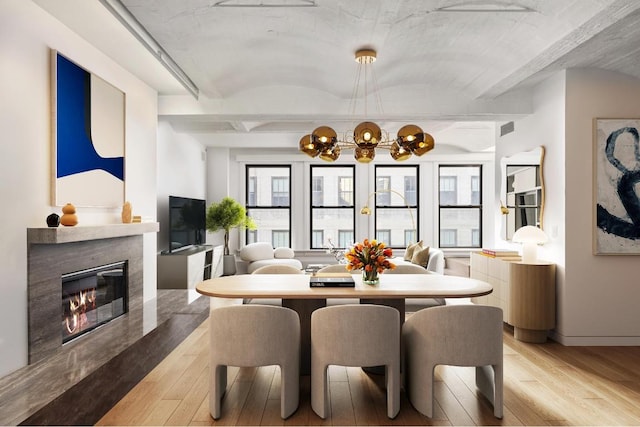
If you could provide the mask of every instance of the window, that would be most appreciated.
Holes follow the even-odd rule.
[[[349,206],[353,205],[354,196],[353,176],[342,176],[338,178],[338,187],[340,206]]]
[[[271,177],[272,185],[272,189],[271,196],[272,200],[271,205],[274,206],[289,206],[289,177]]]
[[[404,196],[407,201],[407,204],[411,206],[417,205],[417,176],[404,176]]]
[[[457,204],[457,176],[440,176],[439,183],[440,183],[439,194],[440,205],[453,205]]]
[[[312,206],[320,206],[323,204],[324,190],[324,176],[317,176],[312,178]]]
[[[247,244],[255,241],[270,242],[273,247],[283,246],[291,248],[291,189],[290,184],[291,169],[289,165],[278,166],[272,165],[266,166],[246,165],[246,206],[248,215],[253,218],[257,226],[257,230],[247,230],[246,237]]]
[[[472,232],[472,236],[471,238],[473,247],[479,247],[480,245],[480,233],[479,229],[473,229]]]
[[[419,217],[418,198],[418,166],[375,166],[376,195],[375,202],[375,234],[379,240],[393,248],[405,248],[408,241],[415,243],[418,238],[417,221]]]
[[[336,246],[340,248],[346,248],[353,242],[355,233],[355,222],[354,187],[355,166],[315,165],[310,165],[311,181],[311,225],[310,229],[311,239],[311,249],[320,249],[326,247],[329,240]]]
[[[391,177],[387,176],[381,176],[376,178],[376,206],[389,206],[391,202],[391,194],[390,189]]]
[[[441,229],[440,236],[440,247],[457,247],[457,230],[453,229]]]
[[[415,230],[405,230],[405,233],[404,246],[408,246],[413,243],[417,243],[417,238]]]
[[[324,231],[322,230],[313,230],[312,233],[312,238],[311,247],[314,248],[320,248],[325,246],[324,235]]]
[[[376,239],[380,242],[389,242],[391,237],[391,230],[377,230],[376,233]]]
[[[471,179],[471,204],[475,205],[479,205],[480,203],[480,180],[479,176],[472,176]]]
[[[289,230],[272,230],[272,245],[274,248],[279,247],[290,247],[289,238]]]
[[[439,170],[439,209],[440,247],[471,248],[478,248],[482,246],[482,229],[481,225],[482,211],[482,183],[481,179],[482,165],[440,165]]]
[[[338,247],[341,248],[348,248],[352,246],[355,242],[354,241],[354,234],[352,230],[339,230],[338,233]]]
[[[255,176],[251,176],[248,181],[247,198],[247,205],[253,206],[256,205],[256,178]]]

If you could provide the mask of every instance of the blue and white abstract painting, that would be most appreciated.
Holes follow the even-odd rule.
[[[595,254],[640,254],[640,139],[639,135],[640,119],[595,119],[596,214]]]
[[[54,204],[58,206],[72,202],[75,206],[96,207],[117,207],[123,204],[125,193],[124,181],[125,137],[125,96],[123,92],[54,51],[53,55],[54,67],[53,79],[54,137]]]

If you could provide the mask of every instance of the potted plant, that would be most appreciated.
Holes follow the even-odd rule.
[[[230,254],[229,247],[229,233],[232,228],[246,228],[252,230],[257,228],[252,218],[247,216],[245,208],[231,197],[225,197],[218,203],[212,203],[207,210],[206,221],[206,227],[208,231],[213,232],[224,230],[224,244],[223,275],[235,274],[235,256]]]

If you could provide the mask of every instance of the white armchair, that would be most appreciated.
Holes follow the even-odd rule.
[[[246,245],[240,249],[239,254],[240,259],[237,270],[238,274],[251,273],[262,266],[271,265],[287,265],[295,267],[302,271],[302,263],[298,260],[294,258],[295,252],[290,248],[280,247],[273,249],[270,242],[254,242]]]

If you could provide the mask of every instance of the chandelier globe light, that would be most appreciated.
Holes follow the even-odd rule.
[[[340,157],[342,149],[353,149],[356,161],[367,164],[375,159],[376,149],[384,149],[389,151],[391,157],[397,161],[403,161],[409,159],[412,155],[421,156],[434,148],[435,144],[434,138],[429,134],[424,132],[419,126],[412,124],[405,125],[397,133],[396,139],[390,138],[388,133],[375,123],[371,121],[362,121],[351,131],[347,131],[340,138],[335,130],[328,126],[321,126],[301,138],[299,144],[299,150],[311,157],[317,157],[331,163]],[[377,58],[377,53],[371,49],[361,49],[356,52],[355,57],[358,66],[351,103],[352,108],[351,112],[355,117],[355,108],[361,74],[364,74],[364,93],[365,115],[366,117],[368,74],[373,76],[373,69],[367,70]],[[374,86],[373,94],[375,95],[379,112],[382,112],[381,103],[374,76],[373,80]]]

